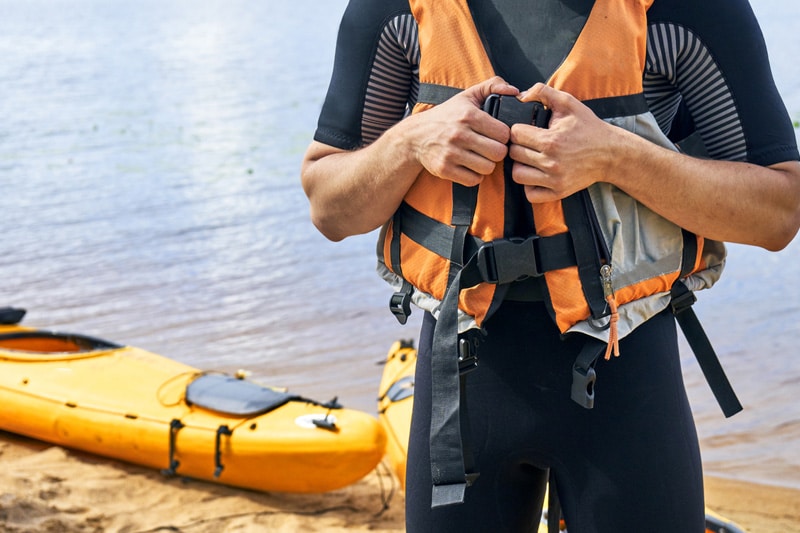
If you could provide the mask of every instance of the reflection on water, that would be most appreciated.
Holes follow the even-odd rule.
[[[91,0],[64,2],[0,0],[0,88],[0,208],[7,227],[0,254],[0,304],[28,307],[27,324],[86,333],[140,346],[203,368],[249,369],[262,379],[324,400],[337,394],[344,404],[373,412],[381,360],[393,339],[416,337],[419,312],[404,329],[387,312],[388,291],[374,273],[374,234],[330,244],[312,228],[298,178],[300,158],[311,137],[330,73],[336,28],[346,0],[251,1],[232,0],[114,3]],[[729,421],[723,418],[687,350],[686,375],[700,427],[706,461],[711,471],[800,487],[800,408],[792,395],[800,376],[800,359],[795,356],[800,297],[790,269],[799,264],[800,246],[796,243],[779,255],[734,246],[728,272],[717,290],[701,295],[698,308],[747,410]],[[786,22],[787,8],[799,22],[797,5],[761,0],[753,4],[766,13],[765,33],[783,46],[771,46],[775,70],[793,116],[800,112],[799,78],[792,64],[774,52],[799,43]]]

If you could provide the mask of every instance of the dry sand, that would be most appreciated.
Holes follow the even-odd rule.
[[[61,448],[0,432],[0,532],[127,532],[262,532],[333,532],[356,531],[403,532],[403,497],[386,468],[380,468],[356,484],[327,494],[301,495],[251,492],[198,481],[164,477],[158,472]],[[707,481],[707,504],[752,533],[800,533],[800,491],[709,477]]]

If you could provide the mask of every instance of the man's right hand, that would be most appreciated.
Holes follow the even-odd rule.
[[[520,91],[497,76],[467,89],[428,111],[411,116],[407,120],[414,122],[412,147],[415,157],[426,170],[435,176],[467,186],[476,186],[507,156],[510,128],[483,111],[483,103],[491,93],[516,96]]]

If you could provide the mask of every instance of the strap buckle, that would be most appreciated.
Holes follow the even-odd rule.
[[[596,381],[596,372],[594,367],[582,368],[578,365],[574,365],[572,375],[571,399],[586,409],[592,409],[594,406],[594,384]]]
[[[540,102],[536,101],[526,102],[522,102],[514,96],[506,95],[492,94],[485,100],[483,109],[492,116],[510,126],[519,123],[533,125],[542,128],[548,128],[551,112]]]
[[[459,339],[458,349],[459,355],[458,360],[459,370],[459,374],[463,376],[471,372],[477,368],[478,362],[477,349],[475,345],[478,342],[467,338]]]
[[[538,277],[543,275],[540,265],[538,245],[540,237],[536,234],[525,238],[519,238],[501,239],[485,243],[477,250],[477,267],[484,282],[492,284],[505,284],[525,279],[529,277]]]
[[[684,283],[675,283],[671,290],[671,299],[670,304],[673,314],[676,315],[690,308],[697,300],[694,292],[688,289]]]
[[[597,375],[594,366],[596,361],[605,348],[605,343],[593,337],[589,337],[573,363],[571,394],[571,399],[585,409],[593,409],[594,405],[595,392],[594,385],[597,379]]]
[[[402,325],[406,324],[407,320],[411,313],[411,294],[413,290],[408,282],[404,282],[403,288],[399,291],[392,294],[389,304],[389,308],[393,315],[397,318],[398,322]]]

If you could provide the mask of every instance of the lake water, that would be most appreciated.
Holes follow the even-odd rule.
[[[0,304],[28,308],[28,325],[80,332],[146,348],[204,369],[249,369],[258,378],[324,401],[335,395],[347,406],[374,412],[381,360],[395,338],[416,338],[420,312],[403,328],[387,312],[388,289],[374,274],[374,234],[330,244],[309,223],[307,203],[299,184],[299,164],[314,129],[332,65],[335,34],[346,0],[136,0],[0,0],[0,207],[6,232],[0,245]],[[726,275],[715,290],[700,294],[697,308],[746,410],[728,421],[723,418],[688,349],[684,358],[686,379],[697,418],[708,472],[800,488],[800,358],[797,343],[800,332],[800,241],[777,254],[733,245]],[[774,73],[793,120],[800,120],[800,78],[795,57],[800,47],[800,5],[794,0],[752,0],[770,48]]]

